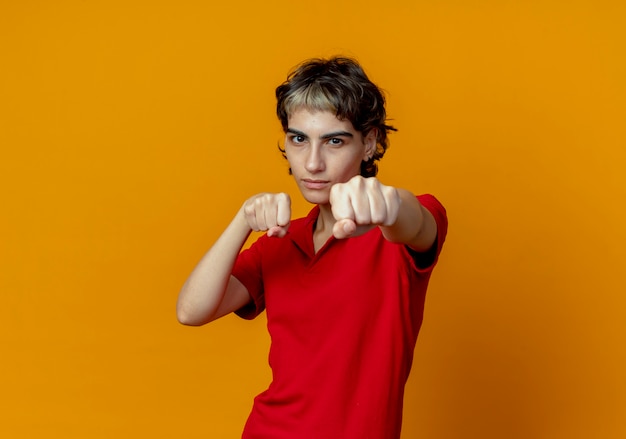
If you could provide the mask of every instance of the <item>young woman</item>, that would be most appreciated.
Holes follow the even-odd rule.
[[[199,326],[232,312],[250,320],[266,309],[271,342],[269,361],[273,372],[272,384],[255,401],[243,434],[243,438],[334,438],[400,438],[404,388],[411,366],[415,344],[422,320],[426,287],[446,236],[447,224],[445,209],[432,195],[415,196],[407,190],[384,185],[376,178],[377,164],[387,149],[387,134],[395,128],[387,125],[383,94],[368,78],[358,63],[351,59],[338,57],[305,61],[276,89],[277,113],[285,133],[283,153],[303,197],[315,206],[306,218],[291,220],[290,197],[284,193],[261,193],[245,201],[235,217],[194,270],[180,292],[177,308],[180,323]],[[268,232],[245,251],[240,250],[252,230]]]

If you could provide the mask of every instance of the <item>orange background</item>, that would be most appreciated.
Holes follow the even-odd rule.
[[[287,191],[299,197],[275,145],[282,135],[275,119],[273,90],[293,65],[305,58],[342,53],[359,58],[372,78],[388,92],[388,113],[398,128],[379,177],[386,183],[436,194],[448,208],[451,226],[446,248],[429,290],[425,321],[407,391],[403,438],[626,438],[626,207],[626,8],[623,1],[318,1],[214,2],[192,1],[2,1],[0,5],[0,178],[1,190],[0,293],[0,438],[219,438],[238,437],[254,397],[269,381],[265,320],[246,322],[231,316],[200,329],[179,326],[174,312],[177,293],[189,272],[245,199],[258,191]],[[303,215],[310,207],[298,199],[294,214]]]

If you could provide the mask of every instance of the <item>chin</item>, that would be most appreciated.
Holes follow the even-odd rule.
[[[301,190],[302,195],[304,199],[308,202],[312,204],[324,205],[329,203],[329,193],[325,191],[319,191]]]

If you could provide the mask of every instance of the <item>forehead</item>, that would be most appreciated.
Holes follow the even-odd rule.
[[[288,128],[297,129],[304,132],[311,131],[318,131],[323,132],[340,130],[355,133],[357,132],[350,121],[346,119],[339,119],[334,112],[326,110],[318,110],[301,107],[292,112],[288,118]]]

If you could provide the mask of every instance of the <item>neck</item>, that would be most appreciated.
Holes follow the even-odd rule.
[[[319,205],[320,210],[315,229],[315,232],[318,233],[324,234],[324,232],[332,232],[332,229],[336,221],[332,213],[330,204],[326,204],[324,205]]]
[[[317,252],[331,236],[333,227],[336,221],[332,214],[331,208],[329,204],[324,205],[319,205],[320,210],[319,215],[317,219],[314,231],[314,239],[315,251]]]

